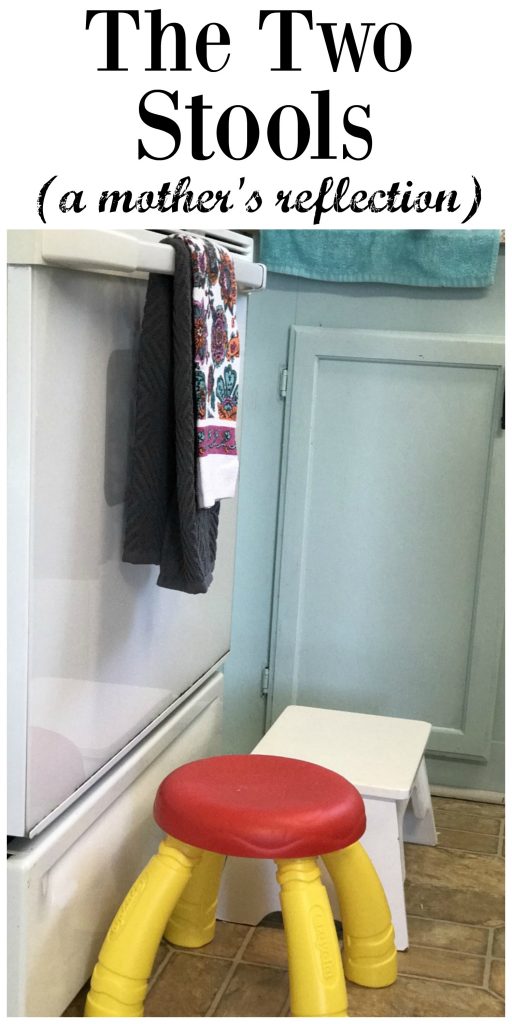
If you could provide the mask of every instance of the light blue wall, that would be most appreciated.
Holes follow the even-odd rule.
[[[250,751],[264,732],[264,701],[260,693],[261,673],[268,661],[284,403],[279,396],[279,370],[286,365],[290,324],[463,333],[504,334],[504,254],[501,250],[495,284],[489,289],[433,289],[364,284],[332,284],[270,274],[267,291],[250,297],[246,347],[237,549],[232,647],[225,674],[225,748],[228,753]],[[492,757],[488,765],[438,762],[430,760],[429,773],[432,782],[448,782],[454,786],[503,790],[504,734],[504,687],[502,678],[497,702]]]

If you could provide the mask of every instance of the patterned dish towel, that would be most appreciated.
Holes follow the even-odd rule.
[[[216,501],[234,495],[238,473],[238,458],[235,432],[239,394],[240,344],[236,315],[237,287],[232,257],[224,248],[208,240],[185,234],[179,234],[190,250],[192,259],[193,293],[194,372],[196,408],[197,503],[200,508],[211,508]]]

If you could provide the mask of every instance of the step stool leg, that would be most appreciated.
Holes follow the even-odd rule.
[[[319,1017],[326,1016],[347,1016],[347,997],[338,939],[330,905],[325,888],[321,882],[319,869],[315,859],[277,860],[277,879],[281,887],[280,897],[288,951],[291,1012],[293,1016]]]
[[[361,842],[377,873],[385,893],[389,907],[395,935],[395,945],[398,950],[407,949],[409,945],[404,886],[405,866],[402,858],[403,852],[403,845],[400,820],[401,804],[393,799],[386,800],[378,798],[365,798],[366,829]]]
[[[142,1017],[148,981],[156,954],[167,922],[176,903],[188,882],[193,868],[199,861],[201,850],[168,837],[161,842],[157,854],[153,856],[130,890],[115,917],[105,939],[92,978],[84,1016],[121,1017]]]
[[[372,863],[362,845],[358,842],[340,851],[324,855],[323,859],[334,883],[338,898],[343,929],[343,962],[347,979],[360,985],[373,988],[385,987],[393,983],[397,976],[397,957],[394,939],[394,932],[388,904],[383,888]]]
[[[215,933],[217,900],[221,876],[225,860],[225,855],[204,851],[183,893],[175,907],[164,934],[167,941],[180,946],[191,948],[199,948],[212,941]]]
[[[426,767],[425,758],[423,758],[420,765],[412,787],[410,804],[406,811],[404,821],[404,841],[433,846],[437,845],[437,834],[435,824],[431,797]]]

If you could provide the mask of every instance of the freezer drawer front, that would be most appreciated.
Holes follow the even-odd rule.
[[[14,358],[11,397],[12,446],[10,455],[12,540],[9,579],[12,642],[10,672],[9,832],[23,836],[85,786],[88,780],[226,656],[230,642],[236,501],[222,502],[217,559],[213,583],[207,595],[190,596],[156,587],[158,567],[128,565],[121,562],[123,511],[134,360],[146,288],[146,281],[56,268],[10,267],[9,272],[9,342]]]
[[[161,835],[152,818],[153,797],[161,780],[176,767],[190,760],[220,753],[222,717],[222,678],[218,673],[126,759],[43,834],[33,841],[17,841],[18,850],[8,859],[8,1015],[59,1017],[89,977],[111,920],[135,878],[156,849]]]

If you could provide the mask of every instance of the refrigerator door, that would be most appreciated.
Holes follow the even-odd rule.
[[[157,567],[125,565],[120,558],[133,362],[146,288],[145,280],[49,267],[9,267],[10,420],[11,424],[9,461],[11,545],[8,582],[11,623],[9,726],[9,833],[23,836],[85,789],[92,776],[114,760],[227,654],[230,638],[236,502],[222,501],[215,579],[207,595],[190,596],[156,587]],[[239,312],[243,330],[245,298],[241,297]]]

